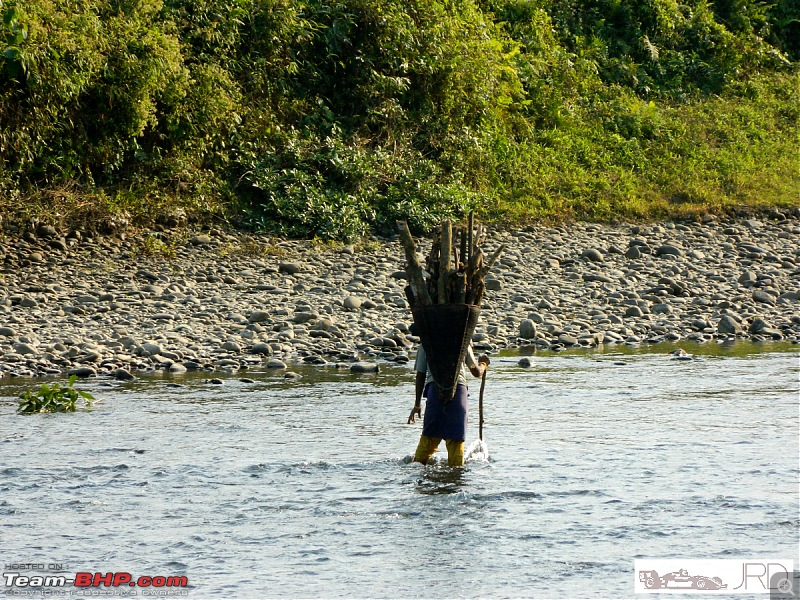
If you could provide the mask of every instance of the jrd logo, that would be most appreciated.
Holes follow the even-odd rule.
[[[776,559],[772,558],[758,559],[639,559],[635,560],[635,593],[701,592],[705,594],[723,593],[728,594],[781,592],[785,594],[787,585],[791,588],[794,561],[789,559]],[[784,589],[775,588],[782,582]],[[789,595],[781,597],[794,598],[799,596]]]
[[[744,591],[767,592],[771,591],[770,583],[776,575],[784,575],[788,578],[791,578],[791,571],[793,568],[793,562],[790,569],[780,562],[744,562],[742,566],[742,577],[739,585],[733,588],[734,591],[741,589]],[[758,584],[752,581],[752,579],[758,580]]]

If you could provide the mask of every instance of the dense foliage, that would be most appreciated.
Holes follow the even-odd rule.
[[[797,137],[800,6],[791,0],[770,3],[741,0],[47,0],[0,0],[0,209],[7,220],[153,221],[211,217],[291,235],[350,238],[388,227],[401,216],[419,230],[443,216],[478,207],[486,218],[516,222],[545,217],[655,217],[673,213],[723,210],[741,204],[798,204]]]

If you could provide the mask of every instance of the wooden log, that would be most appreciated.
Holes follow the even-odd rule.
[[[439,232],[434,234],[430,253],[427,258],[426,265],[426,270],[429,276],[426,281],[428,293],[431,299],[432,303],[436,303],[438,296],[439,262],[440,260],[440,251]]]
[[[413,307],[415,303],[415,300],[412,287],[411,285],[406,285],[404,289],[404,293],[406,297],[409,307]]]
[[[467,232],[468,230],[467,249],[468,247],[465,263],[465,265],[469,264],[470,259],[474,252],[474,236],[473,238],[474,230],[474,211],[470,211],[468,217]]]
[[[461,228],[459,232],[460,236],[460,247],[458,257],[455,262],[456,268],[459,269],[463,265],[465,269],[467,262],[467,237],[465,228]]]
[[[453,278],[454,280],[454,295],[453,299],[454,303],[462,304],[466,303],[466,274],[463,272],[457,272]]]
[[[441,256],[439,264],[438,297],[438,304],[444,304],[449,303],[448,292],[448,277],[450,269],[451,257],[452,235],[452,228],[449,220],[445,220],[442,224],[441,231]]]
[[[505,248],[505,244],[501,244],[501,246],[493,253],[485,264],[480,270],[480,280],[484,279],[498,258]]]
[[[474,276],[481,268],[483,263],[482,259],[483,255],[481,249],[478,247],[474,247],[469,263],[466,270],[467,276],[467,285],[470,286]]]
[[[475,304],[476,298],[477,287],[480,280],[480,272],[483,266],[483,254],[478,246],[470,261],[470,267],[466,272],[467,280],[466,303],[469,304]]]
[[[473,305],[480,307],[482,302],[483,297],[485,290],[485,285],[483,280],[481,280],[476,287],[474,300]]]
[[[426,281],[428,291],[433,303],[436,303],[438,296],[438,290],[439,272],[438,261],[435,261],[429,271],[430,276]]]
[[[416,245],[408,227],[407,222],[398,220],[397,225],[405,252],[407,261],[407,266],[406,270],[416,303],[423,305],[431,305],[432,301],[427,289],[426,284],[416,252]]]
[[[476,227],[475,246],[478,247],[484,244],[486,240],[486,230],[485,226],[480,222]]]
[[[426,261],[426,269],[431,276],[435,276],[439,274],[436,271],[438,262],[440,259],[440,243],[438,233],[433,237],[431,250]]]
[[[419,263],[415,243],[405,222],[397,221],[407,259],[407,270],[410,286],[413,293],[414,304],[446,304],[450,303],[469,304],[480,306],[485,292],[485,278],[504,250],[506,245],[501,245],[487,258],[481,249],[481,244],[485,241],[487,230],[483,225],[474,223],[474,213],[470,213],[466,226],[454,229],[450,221],[443,221],[439,231],[435,232],[431,250],[426,259],[427,277]]]

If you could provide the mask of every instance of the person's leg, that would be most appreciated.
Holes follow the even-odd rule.
[[[419,443],[414,456],[414,461],[426,464],[436,451],[442,438],[437,438],[429,437],[423,434],[421,435]]]
[[[448,453],[448,466],[463,466],[464,462],[464,441],[450,440],[445,440],[446,446]]]

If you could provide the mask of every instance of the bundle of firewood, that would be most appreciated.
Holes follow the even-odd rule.
[[[503,244],[486,260],[480,246],[485,240],[485,229],[480,225],[475,227],[473,214],[470,213],[467,223],[454,228],[450,221],[444,221],[439,231],[434,236],[430,253],[427,259],[424,272],[416,252],[416,244],[405,221],[398,221],[397,223],[407,260],[407,272],[413,297],[409,298],[412,307],[418,305],[447,304],[466,304],[480,307],[485,289],[485,277],[504,249]]]

